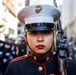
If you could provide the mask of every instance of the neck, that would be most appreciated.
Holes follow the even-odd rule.
[[[51,51],[50,49],[47,53],[43,54],[39,54],[33,53],[35,55],[39,58],[42,59],[44,59],[50,55]]]

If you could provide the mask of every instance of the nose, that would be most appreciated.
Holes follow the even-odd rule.
[[[43,42],[44,40],[44,38],[42,34],[40,33],[38,33],[37,38],[38,43],[39,42]]]

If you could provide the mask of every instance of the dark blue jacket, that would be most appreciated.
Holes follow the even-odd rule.
[[[51,53],[49,56],[44,59],[45,58],[40,58],[42,59],[35,57],[37,56],[31,56],[27,55],[19,57],[11,61],[5,74],[6,75],[59,75],[57,74],[58,70],[57,62],[53,54]],[[75,71],[72,72],[70,69],[70,75],[76,75],[76,74],[72,73]]]

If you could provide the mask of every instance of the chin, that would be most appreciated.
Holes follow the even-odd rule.
[[[42,55],[46,53],[44,52],[38,52],[36,53],[41,55],[42,53]]]

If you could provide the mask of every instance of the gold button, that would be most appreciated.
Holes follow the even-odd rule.
[[[37,60],[37,57],[36,56],[32,57],[35,59],[33,60]]]
[[[43,69],[42,65],[41,67],[40,65],[38,68],[38,71],[42,71]]]

